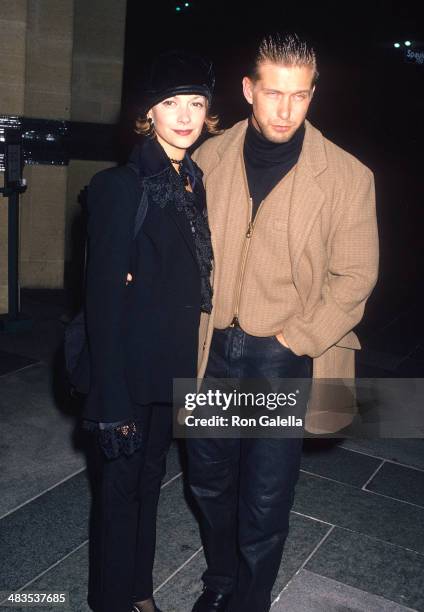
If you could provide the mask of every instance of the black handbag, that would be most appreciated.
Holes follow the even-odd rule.
[[[88,340],[86,326],[86,322],[84,309],[81,309],[78,313],[67,325],[64,335],[64,346],[65,368],[69,383],[72,390],[82,394],[88,394],[90,387],[90,364]],[[146,216],[148,207],[148,199],[146,190],[143,189],[141,197],[135,217],[133,240],[136,238],[138,233],[141,228]],[[136,166],[132,164],[127,165],[138,175],[138,170]]]

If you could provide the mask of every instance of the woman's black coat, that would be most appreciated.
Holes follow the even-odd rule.
[[[139,175],[127,166],[104,170],[93,177],[88,189],[88,250],[86,296],[86,317],[90,356],[91,380],[84,416],[94,421],[112,422],[134,418],[134,403],[172,402],[172,377],[196,377],[196,369],[200,307],[200,275],[190,225],[183,211],[178,211],[175,205],[175,186],[182,186],[180,179],[157,141],[147,140],[132,154],[132,162],[137,166]],[[204,207],[205,201],[200,169],[186,156],[184,163],[195,183],[194,189],[199,207]],[[138,235],[133,239],[135,216],[143,191],[147,190],[149,201],[147,214]],[[126,285],[127,272],[132,273],[133,281]]]

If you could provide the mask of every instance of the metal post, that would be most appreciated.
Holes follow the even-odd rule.
[[[5,172],[4,176],[5,182],[4,187],[0,188],[0,192],[3,196],[8,198],[8,313],[0,316],[0,330],[7,331],[17,331],[31,327],[31,321],[20,312],[19,269],[19,195],[26,190],[26,181],[22,178],[23,160],[21,133],[15,129],[5,129]]]
[[[13,190],[8,196],[8,312],[10,320],[17,320],[20,308],[19,299],[19,285],[18,281],[19,263],[19,193]]]

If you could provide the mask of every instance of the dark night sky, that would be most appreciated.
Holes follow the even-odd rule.
[[[369,138],[391,146],[395,141],[401,146],[415,146],[422,136],[418,131],[417,119],[423,106],[422,85],[424,66],[404,62],[404,50],[395,50],[392,43],[398,40],[424,41],[424,33],[418,32],[418,3],[392,1],[296,3],[293,7],[283,2],[263,0],[239,2],[216,0],[191,0],[189,8],[177,13],[174,6],[184,3],[172,0],[128,0],[126,51],[123,103],[125,115],[133,116],[136,99],[137,78],[144,63],[159,51],[174,47],[188,48],[209,56],[214,62],[216,73],[216,86],[213,109],[218,112],[224,128],[247,115],[249,109],[242,96],[241,81],[251,48],[255,48],[258,38],[269,31],[294,30],[310,39],[317,50],[320,78],[315,98],[309,116],[331,137],[344,146],[358,147]]]
[[[305,36],[312,42],[317,52],[320,77],[309,115],[312,122],[329,138],[356,156],[373,170],[375,175],[381,252],[379,283],[368,304],[366,321],[370,327],[381,322],[382,312],[389,318],[408,304],[423,300],[422,271],[424,264],[423,234],[424,222],[422,167],[424,64],[407,63],[404,58],[405,50],[394,50],[393,42],[412,40],[416,49],[424,50],[424,35],[419,18],[419,3],[405,0],[374,0],[350,2],[287,2],[263,0],[227,1],[191,0],[191,8],[175,13],[176,1],[170,0],[128,0],[126,51],[123,96],[123,120],[128,129],[135,112],[136,88],[141,67],[157,52],[174,47],[191,49],[210,57],[215,64],[216,82],[213,110],[219,113],[224,128],[248,115],[249,108],[242,96],[241,83],[250,48],[254,48],[259,37],[268,32],[290,30]]]

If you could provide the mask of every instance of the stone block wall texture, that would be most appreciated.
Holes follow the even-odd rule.
[[[70,119],[71,110],[72,66],[74,7],[74,0],[27,0],[25,92],[24,115],[28,117],[62,120]],[[67,170],[65,166],[32,165],[26,167],[24,172],[28,185],[27,191],[21,198],[20,255],[20,282],[22,287],[58,288],[63,286],[64,274],[64,254],[67,178]]]
[[[25,87],[26,43],[27,11],[27,0],[0,0],[0,27],[1,31],[0,42],[0,71],[2,82],[0,89],[0,110],[1,114],[16,115],[24,114]]]
[[[71,110],[71,90],[74,8],[72,0],[28,0],[26,46],[25,115],[29,117],[39,117],[53,119],[69,119]]]
[[[115,123],[119,117],[121,102],[122,78],[124,54],[125,34],[126,0],[75,0],[72,93],[72,103],[71,118],[75,121],[106,123]]]
[[[50,119],[103,123],[115,123],[120,115],[125,28],[126,0],[0,0],[0,69],[3,85],[0,89],[0,114]],[[79,210],[77,200],[78,193],[97,170],[106,167],[112,163],[73,160],[69,166],[26,166],[24,173],[28,183],[28,189],[21,199],[20,260],[20,282],[23,287],[59,288],[63,286],[65,261],[71,254],[70,233],[73,221]],[[0,200],[0,312],[7,311],[7,199]]]
[[[61,286],[63,281],[66,195],[67,185],[67,167],[63,167],[43,165],[26,166],[24,174],[30,187],[21,199],[20,277],[22,286],[31,287],[57,288]]]

